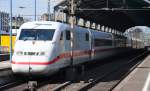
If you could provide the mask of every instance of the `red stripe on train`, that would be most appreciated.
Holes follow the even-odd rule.
[[[29,64],[34,65],[49,65],[54,63],[60,60],[60,59],[67,58],[71,57],[70,52],[65,52],[67,53],[63,53],[58,56],[52,60],[48,62],[16,62],[12,60],[12,64],[16,64],[29,65]],[[75,57],[78,56],[89,55],[90,54],[90,50],[86,51],[77,51],[73,53],[74,58]],[[95,50],[95,52],[106,51],[113,50],[111,49],[103,49],[99,50]]]
[[[59,61],[60,58],[58,56],[56,59],[55,57],[52,61],[46,62],[18,62],[12,61],[12,64],[16,64],[29,65],[29,64],[34,65],[49,65],[54,63],[58,61]]]
[[[12,60],[12,64],[16,64],[29,65],[29,64],[34,65],[49,65],[54,63],[60,60],[61,59],[71,57],[70,52],[68,52],[60,54],[60,56],[58,56],[51,61],[47,62],[16,62]],[[79,53],[74,54],[74,56],[78,56],[85,55],[86,53],[81,52]],[[77,55],[77,54],[78,54],[79,55]]]

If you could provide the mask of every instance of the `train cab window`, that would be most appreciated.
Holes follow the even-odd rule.
[[[66,31],[66,40],[70,40],[71,38],[70,31]]]
[[[28,29],[22,29],[21,33],[19,37],[19,40],[35,40],[36,38],[37,32],[36,31],[32,31]]]
[[[86,41],[89,41],[89,34],[87,33],[86,32],[85,37]]]
[[[52,40],[55,30],[56,29],[23,29],[22,28],[21,33],[19,37],[19,40],[45,40],[43,41],[48,40]]]
[[[37,40],[52,40],[55,30],[53,29],[50,30],[46,29],[44,30],[40,30],[42,31],[38,30]]]

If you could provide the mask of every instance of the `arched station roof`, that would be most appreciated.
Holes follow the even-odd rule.
[[[122,32],[123,32],[127,29],[131,27],[138,26],[150,26],[150,1],[146,0],[76,0],[77,4],[78,4],[78,8],[76,11],[75,15],[78,17],[82,18],[86,20],[89,20],[96,23],[116,29]],[[67,0],[64,0],[55,7],[55,10],[59,9],[59,6],[67,6]],[[68,13],[67,12],[68,9],[67,8],[64,12]]]

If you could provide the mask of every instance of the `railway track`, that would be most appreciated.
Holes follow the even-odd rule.
[[[58,86],[51,90],[47,90],[49,91],[110,91],[114,90],[112,89],[118,85],[116,84],[119,84],[123,79],[125,77],[132,71],[141,63],[143,58],[144,58],[147,53],[148,52],[145,52],[141,54],[127,62],[121,64],[117,67],[115,67],[108,71],[104,73],[100,76],[95,79],[91,79],[87,78],[90,80],[86,81],[73,82],[69,82],[63,85]],[[119,74],[120,78],[120,79],[117,80],[112,82],[107,82],[104,80],[110,79],[112,74],[116,76],[113,77],[117,77]],[[123,70],[126,70],[121,68],[124,68],[122,67],[126,68],[128,66],[130,68],[129,71],[128,71],[123,74],[122,73]],[[92,87],[97,85],[98,83],[98,87],[91,89]],[[104,86],[105,84],[106,88],[105,89],[105,90],[104,89],[103,85]],[[111,86],[109,85],[108,84],[111,83]],[[108,85],[107,87],[106,85]],[[120,75],[121,74],[123,75]]]
[[[91,87],[96,87],[98,83],[102,85],[98,86],[98,91],[100,90],[99,88],[103,87],[104,83],[102,82],[105,82],[105,85],[109,85],[107,84],[110,83],[105,80],[110,79],[111,74],[116,75],[123,70],[126,70],[124,69],[121,70],[122,67],[131,64],[129,67],[130,69],[130,71],[125,71],[123,75],[121,75],[120,79],[117,80],[112,83],[110,87],[107,88],[107,90],[101,90],[103,91],[110,91],[126,76],[140,63],[143,61],[139,61],[140,60],[139,57],[142,58],[144,57],[144,55],[147,53],[143,53],[143,57],[140,54],[137,58],[133,58],[133,59],[129,61],[125,61],[128,59],[124,59],[120,60],[123,62],[115,61],[117,62],[111,62],[107,64],[102,65],[98,67],[94,67],[94,68],[85,72],[85,76],[83,76],[79,75],[77,79],[78,80],[73,81],[69,81],[60,79],[56,79],[60,77],[58,75],[53,77],[49,77],[48,79],[41,80],[37,80],[38,85],[37,83],[36,91],[87,91],[87,90],[91,91],[95,91],[97,90],[92,90],[93,88]],[[28,85],[28,81],[26,80],[18,80],[18,81],[6,84],[5,85],[0,87],[0,91],[1,90],[5,89],[5,91],[13,91],[17,90],[22,91],[29,91]],[[136,63],[137,60],[138,58],[138,63],[137,61]],[[119,66],[114,66],[117,65]],[[129,70],[128,68],[127,70]],[[111,79],[110,81],[112,81]]]
[[[11,68],[7,68],[3,69],[0,69],[0,91],[6,87],[6,88],[10,86],[10,85],[14,85],[14,83],[16,83],[17,78],[14,76],[11,70]]]
[[[109,72],[108,72],[101,77],[97,78],[97,79],[92,81],[92,82],[86,84],[82,87],[78,89],[80,90],[77,91],[88,91],[86,90],[92,91],[96,91],[100,90],[106,91],[112,91],[114,87],[115,87],[130,73],[141,63],[144,56],[147,52],[145,52],[132,59],[126,63],[125,63],[114,69]],[[119,75],[120,77],[121,78],[111,83],[111,86],[106,82],[105,84],[106,88],[104,89],[106,90],[104,90],[103,85],[104,87],[104,83],[101,83],[101,81],[103,82],[107,80],[111,80],[117,77],[117,79]],[[121,75],[124,69],[125,71],[126,67],[132,67],[124,74],[123,75],[123,76],[120,75],[120,73]],[[91,86],[94,86],[95,84],[96,86],[94,87],[97,87],[90,90],[89,89],[93,87]],[[111,76],[112,74],[116,76],[113,77]],[[107,85],[108,85],[110,86],[106,86]],[[98,84],[97,86],[96,84],[97,84]]]
[[[14,81],[14,80],[10,82],[2,85],[0,86],[0,90],[6,90],[7,91],[7,89],[8,89],[15,86],[22,84],[23,84],[24,81],[20,80]]]
[[[0,91],[4,91],[2,90],[9,91],[36,91],[34,90],[39,91],[37,90],[42,91],[44,90],[45,91],[46,88],[43,86],[48,85],[49,85],[49,89],[55,88],[57,86],[63,83],[64,82],[66,82],[61,79],[57,79],[57,77],[55,76],[51,76],[48,78],[40,78],[42,79],[36,78],[32,78],[28,77],[30,78],[26,77],[25,79],[25,77],[21,76],[20,77],[24,77],[23,78],[19,79],[18,80],[19,76],[18,75],[16,76],[18,77],[16,78],[16,77],[12,78],[13,80],[8,82],[4,84],[1,84],[0,87]],[[36,81],[38,83],[36,87],[36,88],[31,89],[30,86],[29,82],[30,84],[30,82],[34,82]]]

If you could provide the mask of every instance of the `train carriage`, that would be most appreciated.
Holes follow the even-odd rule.
[[[69,66],[72,62],[71,59],[73,59],[73,65],[76,65],[97,59],[108,57],[111,55],[116,54],[116,49],[119,48],[124,48],[126,47],[124,43],[125,39],[118,38],[116,42],[115,37],[111,33],[107,33],[90,29],[88,29],[76,26],[74,27],[73,36],[73,47],[71,47],[71,29],[70,25],[57,22],[47,21],[43,21],[39,22],[30,22],[26,23],[21,26],[17,35],[14,53],[12,59],[12,69],[14,73],[28,74],[39,75],[45,75],[52,74],[65,67]],[[115,46],[117,45],[115,43],[120,43],[120,45]],[[70,55],[72,51],[73,55]]]

